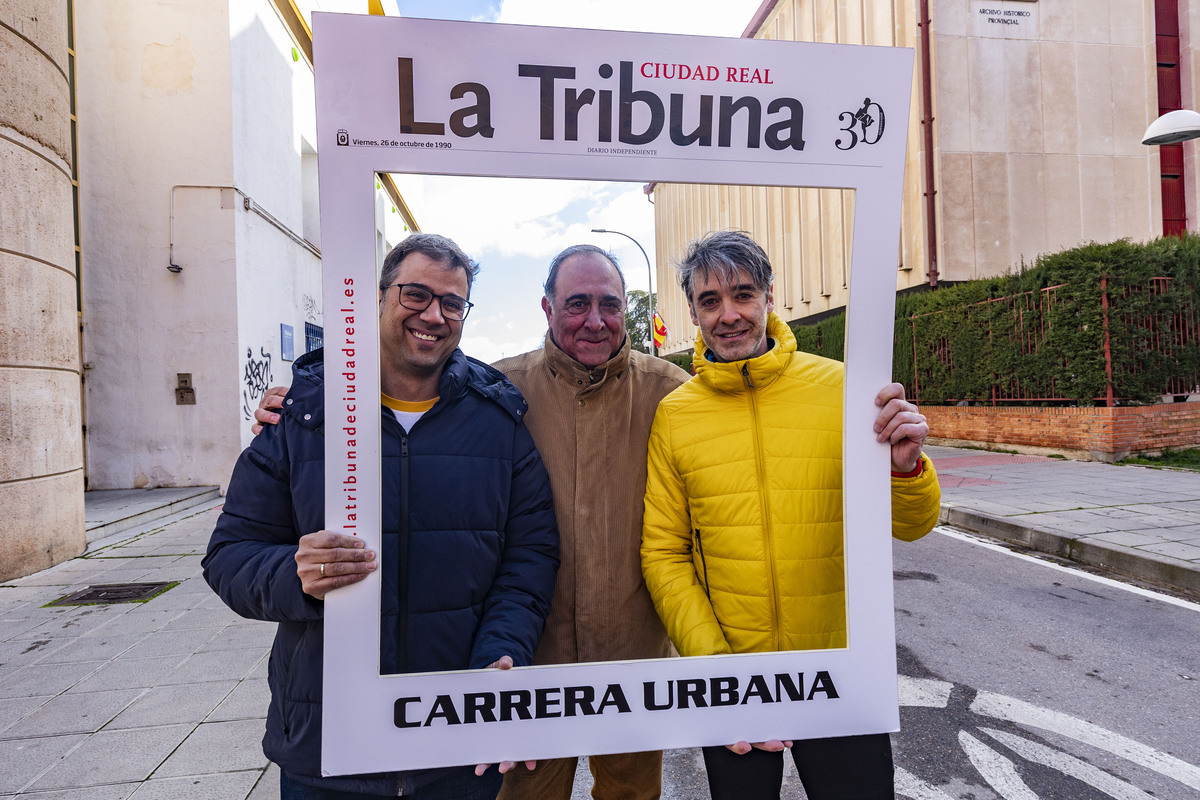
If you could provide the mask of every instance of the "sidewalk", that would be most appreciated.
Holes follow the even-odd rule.
[[[1067,460],[933,446],[925,448],[937,468],[942,488],[942,523],[1085,565],[1111,571],[1164,588],[1200,597],[1200,473],[1185,471]]]
[[[230,612],[202,581],[200,561],[219,510],[219,500],[91,544],[87,554],[37,574],[0,585],[0,798],[33,797],[57,800],[206,800],[265,800],[278,797],[277,780],[260,749],[267,700],[266,657],[275,625],[243,619]],[[179,582],[149,602],[51,607],[43,605],[91,585]]]
[[[201,578],[200,561],[220,508],[218,499],[92,543],[85,555],[40,573],[0,585],[0,800],[23,798],[53,800],[272,800],[278,797],[278,772],[263,757],[260,745],[267,703],[266,660],[275,625],[241,619],[226,609]],[[927,447],[943,483],[942,522],[1197,595],[1200,591],[1200,474],[938,447]],[[46,603],[98,584],[178,583],[145,603],[45,607]],[[667,753],[664,786],[665,800],[704,796],[697,754],[687,750]],[[123,517],[147,512],[152,495],[143,491],[131,512],[129,498],[108,497]],[[88,519],[96,517],[96,498],[89,498]],[[179,502],[175,494],[165,494],[161,505]],[[575,797],[588,796],[581,781]]]

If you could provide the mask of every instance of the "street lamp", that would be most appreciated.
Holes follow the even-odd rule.
[[[1149,125],[1143,137],[1142,144],[1147,145],[1156,145],[1173,144],[1191,139],[1200,138],[1200,114],[1195,111],[1185,109],[1172,111],[1162,115]]]
[[[634,243],[642,253],[646,261],[648,274],[648,329],[652,354],[657,355],[657,348],[654,343],[654,301],[652,267],[646,251],[634,237],[620,231],[604,229],[592,229],[592,233],[615,234],[623,236]]]

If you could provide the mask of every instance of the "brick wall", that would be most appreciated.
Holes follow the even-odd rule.
[[[1200,447],[1200,403],[1191,402],[1130,407],[1099,407],[1077,408],[1054,407],[922,406],[921,411],[928,419],[932,438],[940,439],[1051,449],[1088,455],[1095,460],[1116,461],[1133,454],[1160,452],[1164,449]]]

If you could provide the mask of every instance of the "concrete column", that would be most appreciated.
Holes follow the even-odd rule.
[[[41,0],[0,0],[0,177],[0,520],[0,581],[32,573],[79,554],[85,548],[79,340],[72,195],[67,3]]]

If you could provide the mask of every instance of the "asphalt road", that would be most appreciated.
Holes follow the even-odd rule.
[[[919,800],[953,798],[1021,800],[1116,798],[1200,798],[1200,611],[1200,607],[1012,554],[1004,549],[945,534],[940,529],[921,542],[894,547],[898,669],[909,685],[937,691],[944,701],[922,707],[905,703],[902,679],[901,732],[892,739],[899,772],[898,794]]]
[[[902,731],[892,737],[897,769],[897,798],[934,800],[1200,800],[1200,606],[1024,556],[940,528],[917,543],[894,545],[895,592]],[[664,800],[709,798],[698,750],[680,750],[667,753],[664,772]],[[806,798],[789,760],[782,800]],[[577,781],[575,797],[588,798],[586,780]]]

